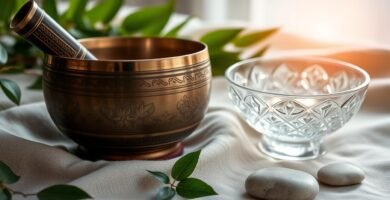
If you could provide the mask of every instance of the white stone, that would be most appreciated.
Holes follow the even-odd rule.
[[[318,180],[322,183],[333,186],[345,186],[357,184],[361,183],[364,179],[365,175],[364,171],[360,168],[352,164],[343,162],[339,162],[341,163],[335,163],[329,164],[323,167],[318,171],[317,176]]]
[[[319,185],[315,178],[309,174],[305,172],[300,171],[291,169],[278,167],[272,167],[261,169],[251,174],[247,179],[245,183],[245,186],[247,193],[254,197],[263,199],[276,200],[311,200],[315,198],[319,191]]]

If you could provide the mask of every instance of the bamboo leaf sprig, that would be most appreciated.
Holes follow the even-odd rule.
[[[146,170],[164,185],[158,192],[155,199],[162,200],[170,200],[177,194],[184,198],[191,199],[208,196],[218,195],[213,188],[201,179],[190,177],[194,171],[197,165],[201,152],[201,150],[185,155],[176,161],[171,172],[172,182],[168,175],[162,172]],[[92,196],[80,188],[70,185],[56,185],[50,186],[36,193],[26,193],[12,189],[9,185],[16,183],[20,180],[21,177],[15,174],[10,167],[0,160],[0,200],[11,200],[13,196],[19,195],[25,198],[32,196],[36,196],[40,200],[72,200],[93,199]]]
[[[20,177],[15,174],[10,168],[9,166],[4,163],[5,162],[0,161],[0,200],[11,200],[13,196],[18,195],[22,196],[26,198],[30,196],[36,196],[40,200],[54,200],[52,199],[61,200],[74,200],[93,199],[90,195],[81,189],[75,186],[69,185],[56,185],[48,187],[44,189],[37,193],[25,193],[21,191],[17,191],[12,189],[7,185],[13,184],[19,181]]]
[[[173,180],[171,181],[168,175],[162,172],[156,171],[152,171],[146,170],[153,176],[162,183],[165,185],[161,188],[157,194],[156,199],[161,200],[169,200],[173,198],[177,194],[184,198],[191,199],[208,196],[218,195],[212,187],[205,182],[199,179],[190,177],[195,169],[198,162],[201,152],[200,150],[195,152],[190,153],[177,160],[172,169],[171,174]]]

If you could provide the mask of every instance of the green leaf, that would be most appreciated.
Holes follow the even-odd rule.
[[[221,75],[223,76],[226,69],[233,64],[241,60],[239,58],[240,52],[236,52],[216,51],[210,51],[210,57],[212,69],[212,72],[213,76],[217,76]]]
[[[120,33],[120,28],[115,26],[110,26],[112,27],[108,27],[108,31],[107,35],[110,36],[118,36]]]
[[[0,200],[11,200],[12,198],[12,196],[9,190],[4,188],[2,189],[0,189]]]
[[[70,22],[74,22],[81,21],[82,18],[87,4],[88,0],[70,0],[68,9],[65,11],[64,16],[65,21]]]
[[[48,16],[51,16],[54,20],[58,21],[59,17],[57,8],[57,4],[56,0],[42,0],[42,6],[46,13],[50,15]]]
[[[7,97],[14,103],[18,105],[20,104],[21,95],[21,91],[18,85],[14,82],[10,80],[6,79],[0,79],[0,86]]]
[[[174,27],[169,31],[165,34],[165,37],[177,37],[178,34],[181,29],[185,27],[185,26],[192,18],[192,16],[190,16],[185,19],[185,20]]]
[[[123,3],[123,0],[100,0],[93,8],[85,13],[85,16],[92,25],[93,25],[98,22],[101,22],[105,24],[109,23],[116,15]]]
[[[9,21],[12,14],[16,6],[16,1],[14,0],[0,0],[1,9],[0,14],[0,22],[5,22],[7,23]]]
[[[28,87],[28,89],[33,90],[42,90],[43,88],[43,80],[42,76],[39,76],[34,82],[33,84]]]
[[[177,160],[173,167],[172,172],[172,177],[176,180],[180,181],[184,179],[189,177],[193,172],[198,162],[201,151],[200,149],[199,151],[193,152],[186,155]]]
[[[15,0],[16,4],[15,9],[15,11],[19,10],[26,2],[26,0]]]
[[[164,28],[174,10],[176,0],[169,0],[166,4],[155,6],[144,7],[132,13],[126,17],[122,24],[122,30],[129,34],[140,32],[146,36],[154,36],[159,35]]]
[[[81,189],[77,187],[69,185],[56,185],[47,188],[41,191],[37,194],[38,199],[41,200],[54,200],[52,199],[59,200],[77,200],[88,199],[92,199],[92,197],[87,193]]]
[[[251,58],[259,57],[263,56],[265,52],[269,49],[270,45],[266,45],[268,46],[265,46],[252,55]]]
[[[74,27],[68,29],[68,32],[76,38],[81,38],[94,37],[98,37],[107,36],[108,34],[108,30],[99,30],[87,28],[83,28],[79,26],[79,27],[76,28]]]
[[[5,164],[4,162],[0,161],[0,182],[7,184],[12,184],[17,182],[20,178],[20,177],[15,174],[10,168],[10,167]]]
[[[220,29],[209,32],[204,35],[200,38],[200,40],[208,45],[209,49],[221,49],[228,43],[234,39],[243,29],[241,28],[232,28],[230,29]]]
[[[26,0],[13,0],[15,1],[15,5],[13,11],[12,9],[12,13],[10,17],[12,17],[12,14],[14,14],[28,1]],[[3,1],[1,0],[0,0],[1,3]]]
[[[208,196],[214,195],[218,195],[211,186],[199,179],[193,178],[189,178],[182,180],[178,185],[176,189],[178,194],[183,197],[186,198],[190,199]]]
[[[5,64],[7,63],[8,59],[8,54],[6,49],[1,45],[0,46],[0,65]]]
[[[240,47],[247,47],[262,41],[269,37],[275,33],[280,29],[277,28],[274,28],[270,29],[258,31],[251,33],[235,38],[232,42],[235,46]]]
[[[30,43],[25,40],[21,38],[17,38],[15,43],[13,47],[15,52],[18,54],[30,55],[29,53],[31,52],[32,46]],[[20,64],[22,64],[21,62]]]
[[[146,170],[151,174],[157,179],[161,182],[165,184],[169,184],[170,180],[168,176],[165,173],[156,171],[152,171]]]
[[[176,193],[175,189],[168,187],[164,187],[160,189],[157,195],[156,199],[159,200],[171,200],[176,194]]]
[[[14,67],[5,67],[1,68],[0,66],[0,74],[18,74],[23,73],[25,68],[21,66],[16,66]]]

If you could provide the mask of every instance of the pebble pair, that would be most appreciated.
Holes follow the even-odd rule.
[[[272,200],[311,200],[315,198],[319,191],[319,185],[316,179],[311,175],[305,172],[300,171],[287,168],[277,167],[271,167],[258,170],[250,175],[245,182],[245,186],[247,193],[254,197]],[[349,163],[333,163],[325,166],[320,169],[317,174],[318,181],[331,186],[347,186],[361,183],[365,177],[364,171],[358,167]]]

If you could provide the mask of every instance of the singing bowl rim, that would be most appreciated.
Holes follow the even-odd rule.
[[[47,68],[57,70],[70,70],[88,72],[103,72],[107,73],[130,72],[148,72],[180,70],[193,66],[197,66],[205,64],[209,62],[209,54],[207,45],[201,42],[192,40],[173,38],[149,37],[136,37],[120,36],[118,37],[100,37],[88,38],[79,40],[85,47],[95,49],[111,47],[111,48],[120,47],[126,47],[124,46],[119,46],[131,42],[139,41],[147,43],[159,42],[174,43],[189,46],[195,49],[190,53],[183,53],[179,52],[177,56],[163,57],[159,58],[141,59],[117,60],[83,60],[75,58],[71,58],[60,56],[45,54],[44,65]]]

